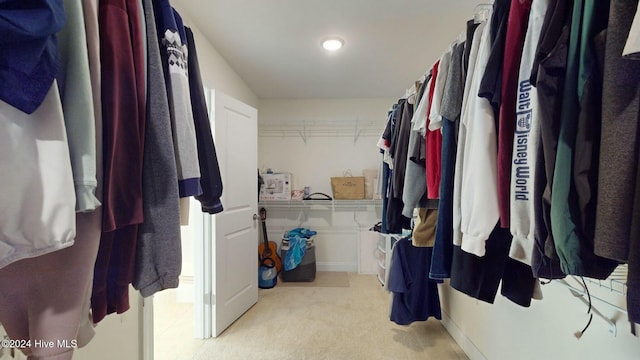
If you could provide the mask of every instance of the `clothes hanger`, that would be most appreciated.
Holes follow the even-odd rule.
[[[490,14],[493,8],[493,1],[492,1],[488,3],[483,3],[476,5],[475,9],[474,10],[474,22],[477,24],[485,21],[488,20]]]

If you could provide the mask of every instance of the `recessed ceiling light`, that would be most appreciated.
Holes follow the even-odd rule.
[[[330,51],[335,51],[339,49],[343,46],[343,40],[338,38],[328,38],[322,42],[322,47],[327,50]]]

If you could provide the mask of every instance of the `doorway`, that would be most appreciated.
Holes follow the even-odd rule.
[[[155,358],[183,358],[188,355],[183,351],[196,351],[206,338],[216,336],[257,302],[257,252],[259,219],[257,215],[257,110],[218,91],[205,89],[211,124],[223,185],[223,212],[213,215],[202,213],[199,202],[193,198],[189,199],[189,224],[181,228],[183,261],[179,288],[162,291],[154,296],[152,309]],[[170,344],[186,344],[179,350]]]

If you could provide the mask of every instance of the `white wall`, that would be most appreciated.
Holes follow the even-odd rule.
[[[616,320],[617,337],[609,332],[611,328],[600,318],[594,315],[591,324],[580,339],[575,338],[574,333],[582,330],[588,321],[587,306],[578,298],[573,296],[568,288],[556,282],[543,286],[544,300],[534,300],[530,308],[521,308],[498,294],[494,304],[489,304],[475,300],[451,288],[447,285],[440,286],[441,301],[445,317],[443,322],[448,330],[472,360],[510,360],[569,359],[592,360],[610,359],[623,360],[639,359],[640,354],[640,339],[631,335],[626,315],[605,304],[594,299],[591,304],[607,317]],[[588,283],[591,293],[612,303],[624,307],[624,297],[593,284]],[[571,279],[570,283],[578,288],[578,284]]]
[[[122,314],[113,314],[109,315],[98,324],[95,329],[95,335],[88,345],[80,349],[76,350],[73,358],[77,360],[102,360],[113,359],[130,360],[142,359],[142,334],[140,325],[142,313],[142,299],[137,291],[130,287],[130,309],[126,312]]]
[[[171,4],[181,15],[186,26],[190,27],[193,32],[196,44],[203,85],[211,89],[216,89],[253,107],[257,107],[258,102],[258,98],[239,75],[233,70],[229,64],[203,35],[197,26],[190,20],[188,12],[182,8],[179,2],[176,1]]]
[[[387,111],[395,101],[394,99],[261,99],[259,105],[259,166],[262,171],[270,167],[275,171],[292,173],[293,189],[301,189],[305,186],[310,186],[312,192],[323,192],[331,195],[330,176],[342,176],[344,171],[349,169],[354,176],[362,176],[362,169],[378,169],[380,157],[376,144],[385,126]]]

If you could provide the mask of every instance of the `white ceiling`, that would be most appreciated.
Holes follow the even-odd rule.
[[[178,0],[182,9],[259,98],[392,98],[402,96],[406,88],[427,71],[445,49],[465,28],[466,20],[471,19],[480,0],[185,0]],[[345,47],[336,53],[328,53],[320,47],[321,40],[330,35],[339,35],[345,42]]]

